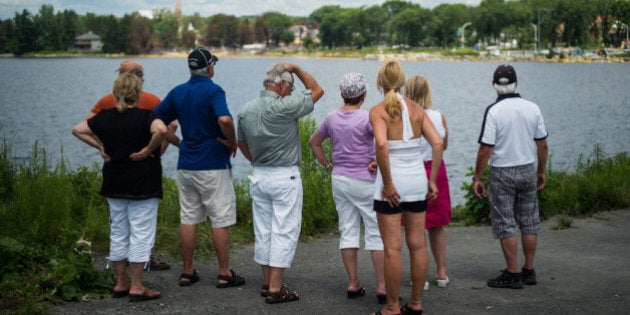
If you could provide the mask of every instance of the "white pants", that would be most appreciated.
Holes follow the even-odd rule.
[[[360,248],[361,219],[363,220],[364,228],[364,248],[367,250],[383,250],[383,243],[380,234],[376,217],[376,213],[373,209],[374,198],[373,200],[374,183],[369,181],[355,179],[341,175],[332,175],[332,191],[335,202],[338,215],[338,224],[340,235],[340,249],[351,248]]]
[[[137,263],[143,263],[149,261],[151,252],[155,239],[159,198],[154,198],[139,200],[134,200],[111,198],[107,198],[110,210],[110,252],[109,257],[110,261],[120,261],[126,259],[130,262]]]
[[[252,199],[254,231],[255,235],[255,246],[254,261],[259,264],[279,268],[289,268],[293,260],[301,229],[303,191],[299,169],[296,165],[292,167],[254,167],[250,180],[250,194]]]

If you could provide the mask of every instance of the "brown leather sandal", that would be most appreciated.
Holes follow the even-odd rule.
[[[268,296],[265,298],[265,302],[269,304],[274,304],[279,303],[290,302],[299,300],[299,295],[297,292],[293,291],[289,291],[288,287],[286,285],[282,285],[280,291],[276,292],[272,292],[270,291]]]
[[[238,275],[232,270],[230,268],[231,276],[222,275],[218,275],[216,279],[225,281],[227,282],[219,282],[217,281],[216,287],[219,288],[226,288],[243,285],[246,283],[244,278]]]

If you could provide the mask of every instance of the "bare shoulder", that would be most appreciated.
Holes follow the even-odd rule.
[[[383,116],[381,115],[386,114],[384,107],[384,103],[382,102],[374,106],[369,110],[369,114],[371,118],[374,117]]]

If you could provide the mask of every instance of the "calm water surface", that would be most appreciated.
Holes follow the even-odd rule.
[[[51,162],[54,166],[63,158],[71,168],[102,162],[98,153],[72,136],[70,131],[73,125],[83,119],[95,102],[110,91],[121,59],[95,58],[59,58],[55,59],[0,59],[1,100],[0,105],[1,134],[12,142],[15,158],[28,158],[36,141],[40,148],[45,148]],[[518,91],[523,97],[538,103],[542,111],[550,135],[548,139],[553,168],[558,170],[573,169],[580,153],[589,155],[595,143],[600,143],[607,153],[630,152],[630,95],[628,88],[630,65],[617,64],[514,63],[519,79]],[[494,62],[401,62],[407,75],[421,74],[429,78],[433,91],[435,108],[443,112],[447,120],[450,136],[448,149],[444,156],[447,166],[454,204],[464,204],[463,193],[459,188],[466,178],[467,168],[474,165],[478,146],[477,139],[484,110],[497,97],[491,86],[491,76],[498,63]],[[317,59],[222,58],[216,67],[214,80],[225,89],[234,118],[246,102],[258,96],[266,69],[275,62],[286,61],[298,64],[314,75],[327,92],[318,103],[312,115],[319,123],[330,110],[342,105],[337,83],[342,74],[352,71],[367,74],[370,85],[366,102],[362,108],[367,110],[382,99],[381,93],[376,90],[376,74],[382,62],[373,60]],[[139,58],[145,69],[145,89],[163,98],[171,88],[189,79],[185,58]],[[163,158],[165,174],[174,178],[177,158],[177,148],[170,147]],[[233,163],[236,177],[242,177],[250,171],[248,163],[239,153]],[[303,88],[298,82],[297,89]]]

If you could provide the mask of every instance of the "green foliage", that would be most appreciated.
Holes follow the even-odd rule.
[[[581,216],[594,214],[599,211],[618,209],[630,206],[630,157],[625,153],[621,153],[609,158],[599,145],[595,145],[592,154],[587,158],[580,154],[575,173],[567,173],[550,169],[547,173],[547,183],[544,189],[539,192],[540,205],[541,211],[545,216],[560,215]]]
[[[316,235],[324,232],[328,232],[337,226],[337,215],[334,201],[332,197],[330,173],[322,166],[319,163],[311,151],[309,143],[310,136],[314,133],[317,128],[315,119],[309,116],[300,120],[300,130],[302,157],[302,163],[300,167],[303,187],[303,207],[302,230],[302,237]],[[330,140],[323,143],[326,154],[330,157],[331,151]]]
[[[571,223],[568,217],[575,216],[587,216],[602,211],[621,209],[630,207],[630,158],[627,153],[619,153],[612,157],[608,157],[599,144],[595,144],[592,154],[587,158],[580,154],[574,173],[553,170],[550,165],[546,174],[546,186],[538,192],[540,216],[544,218],[560,215],[561,217],[558,226],[563,228],[570,227]],[[489,206],[487,198],[480,200],[476,199],[472,192],[472,182],[463,182],[461,189],[466,192],[465,196],[466,202],[464,208],[457,211],[458,218],[463,219],[465,224],[489,224]],[[486,169],[482,177],[482,182],[487,183],[488,172]],[[468,176],[473,176],[473,169],[469,168]]]
[[[78,215],[77,207],[81,205],[79,191],[86,188],[74,186],[63,162],[53,170],[49,170],[45,150],[39,150],[36,142],[30,159],[23,163],[12,161],[10,148],[5,141],[0,149],[0,174],[11,174],[12,176],[2,176],[3,195],[0,199],[0,263],[0,294],[2,298],[0,309],[25,312],[42,312],[40,301],[62,301],[79,300],[85,297],[101,297],[109,292],[112,283],[111,272],[98,271],[92,266],[90,253],[91,245],[80,239],[84,222],[75,221],[89,218]]]
[[[479,224],[490,224],[490,206],[487,198],[479,199],[475,198],[472,189],[473,184],[471,180],[462,183],[461,190],[465,192],[464,198],[466,199],[465,207],[462,211],[464,220],[464,224],[468,225]],[[489,170],[485,169],[481,177],[482,182],[488,183],[489,174]],[[474,169],[470,166],[466,175],[470,179],[474,174]]]
[[[313,49],[317,41],[326,48],[371,47],[391,46],[452,48],[461,46],[461,28],[464,23],[471,22],[464,35],[467,46],[477,43],[496,45],[517,40],[520,48],[533,47],[535,40],[531,24],[538,30],[540,49],[561,46],[576,46],[593,48],[619,47],[628,33],[619,24],[630,21],[630,0],[573,1],[569,0],[539,1],[481,1],[478,6],[444,3],[432,9],[425,8],[411,1],[390,0],[378,5],[347,8],[337,5],[325,5],[315,10],[307,17],[292,17],[276,12],[266,12],[259,16],[237,17],[220,12],[203,19],[197,12],[190,16],[183,16],[164,8],[154,8],[152,20],[133,12],[126,12],[122,18],[111,15],[97,15],[89,12],[79,17],[73,9],[55,13],[53,5],[45,4],[34,14],[25,9],[12,19],[0,21],[0,53],[13,53],[19,56],[38,51],[63,51],[72,46],[74,37],[90,31],[101,36],[104,53],[146,53],[167,50],[186,51],[193,46],[196,32],[202,37],[201,45],[222,46],[231,49],[256,42],[266,43],[272,48],[279,47],[280,41],[291,42],[289,28],[294,25],[305,25],[318,28],[319,42],[312,38],[304,41],[304,48]],[[191,24],[196,30],[179,34],[178,30],[185,29]]]

